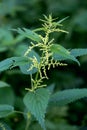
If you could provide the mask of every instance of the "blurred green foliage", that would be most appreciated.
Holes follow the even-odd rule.
[[[24,53],[29,44],[29,42],[19,35],[20,36],[16,36],[16,33],[11,30],[12,29],[20,27],[26,27],[32,29],[37,28],[35,27],[40,27],[41,23],[39,20],[43,17],[43,14],[47,15],[52,13],[53,17],[57,17],[60,19],[65,18],[63,17],[69,16],[69,17],[64,23],[64,27],[62,28],[66,28],[69,33],[70,34],[55,34],[56,42],[57,43],[59,43],[65,47],[70,49],[73,48],[87,48],[87,0],[81,1],[83,0],[46,0],[48,1],[42,0],[8,0],[1,0],[0,3],[0,60],[2,60],[8,57],[15,56],[19,56]],[[46,123],[48,130],[84,130],[86,125],[87,125],[87,99],[83,99],[82,101],[73,103],[71,106],[71,104],[65,107],[56,108],[56,107],[51,109],[47,114],[47,119]],[[53,84],[55,85],[54,91],[69,88],[86,88],[87,86],[87,56],[84,56],[79,59],[81,63],[81,67],[79,67],[75,64],[71,65],[70,63],[67,67],[58,67],[54,69],[52,67],[51,70],[48,74],[50,80],[48,81],[44,81],[48,83],[48,85]],[[16,67],[15,70],[9,70],[0,74],[0,80],[3,81],[7,82],[12,87],[5,87],[0,89],[0,104],[6,103],[9,104],[14,104],[16,109],[19,110],[23,110],[24,106],[22,99],[26,92],[24,88],[30,85],[29,77],[30,76],[21,74],[22,73]],[[24,130],[25,126],[25,117],[19,114],[14,114],[14,115],[7,117],[9,118],[4,119],[13,129],[18,130]],[[36,121],[34,121],[30,126],[30,130],[41,130]],[[4,95],[6,96],[3,100],[2,96]]]

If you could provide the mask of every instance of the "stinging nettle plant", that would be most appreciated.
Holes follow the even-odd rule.
[[[59,21],[56,20],[58,19],[53,19],[51,14],[48,17],[44,15],[44,19],[41,19],[42,23],[43,21],[42,27],[34,30],[30,30],[25,28],[12,29],[17,32],[22,36],[31,40],[31,42],[28,49],[25,52],[23,56],[18,57],[14,57],[8,58],[0,62],[0,72],[5,71],[3,70],[11,69],[17,66],[20,68],[21,72],[25,74],[29,74],[31,79],[31,88],[29,85],[29,88],[25,88],[27,91],[26,95],[24,96],[23,101],[27,110],[27,113],[21,112],[18,113],[23,113],[27,118],[27,124],[25,130],[28,130],[30,119],[32,115],[34,116],[44,130],[46,130],[45,123],[45,116],[46,110],[48,106],[50,107],[54,105],[56,105],[60,106],[65,105],[74,101],[82,98],[87,97],[87,90],[86,88],[82,89],[72,89],[60,91],[54,93],[49,90],[47,86],[48,85],[44,83],[44,79],[48,79],[49,81],[49,78],[47,74],[47,71],[50,70],[51,66],[54,68],[57,66],[67,66],[67,62],[64,61],[69,60],[71,60],[75,62],[79,65],[81,65],[76,57],[81,56],[87,54],[87,49],[73,49],[69,51],[69,49],[65,49],[64,47],[59,44],[55,43],[55,39],[53,38],[51,38],[50,34],[55,32],[60,33],[60,32],[67,33],[69,33],[66,31],[61,29],[62,24],[61,24],[67,17]],[[14,108],[13,106],[6,104],[1,104],[0,107],[0,118],[3,118],[13,113],[13,112],[17,112]],[[38,49],[39,53],[35,52],[35,49]],[[3,125],[1,123],[0,129]],[[40,35],[40,32],[44,32],[42,33]],[[1,86],[0,86],[1,89],[3,87]],[[39,34],[37,33],[38,31],[39,33]]]

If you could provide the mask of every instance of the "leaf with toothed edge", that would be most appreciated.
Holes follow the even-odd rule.
[[[61,91],[54,93],[50,99],[50,105],[51,103],[53,107],[53,105],[56,106],[54,105],[61,106],[62,106],[75,101],[85,97],[87,97],[87,89],[85,88],[81,89],[70,89]]]
[[[80,56],[87,55],[87,49],[83,48],[79,48],[77,49],[73,49],[70,51],[71,55],[75,56],[76,57]]]
[[[23,36],[28,38],[34,41],[39,42],[41,41],[41,39],[39,35],[33,31],[29,30],[31,29],[21,28],[23,29],[19,28],[17,29],[13,29],[11,30],[16,31]]]
[[[40,61],[40,57],[36,52],[32,50],[27,56],[15,57],[8,58],[2,61],[0,61],[0,72],[10,69],[15,68],[13,67],[18,67],[18,65],[22,73],[27,74],[32,74],[36,72],[37,72],[37,68],[34,67],[32,70],[29,70],[29,69],[32,64],[32,61],[28,58],[33,58],[35,56],[37,59],[39,63]]]
[[[23,100],[25,105],[27,108],[30,113],[31,111],[32,116],[33,114],[43,129],[46,130],[45,125],[45,119],[44,121],[46,110],[50,96],[50,93],[48,89],[44,88],[40,88],[38,89],[33,92],[28,92],[25,96]]]
[[[0,62],[0,72],[1,72],[14,67],[19,66],[25,65],[27,63],[28,64],[30,62],[28,57],[10,57],[12,58],[8,58]]]
[[[50,49],[53,55],[52,55],[54,60],[60,60],[58,61],[66,60],[70,60],[74,61],[78,63],[78,65],[80,65],[79,61],[72,55],[71,55],[69,51],[62,46],[58,44],[53,44]]]

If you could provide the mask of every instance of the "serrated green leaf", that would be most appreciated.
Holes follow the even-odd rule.
[[[28,63],[29,63],[29,61],[28,57],[10,57],[12,58],[8,58],[0,62],[0,72],[1,72],[10,68],[12,68],[16,66],[20,66],[25,64]]]
[[[26,65],[24,64],[28,63],[27,64],[30,62],[31,62],[28,57],[12,57],[13,63],[14,64],[10,67],[12,68],[16,66]]]
[[[25,95],[24,100],[23,100],[25,105],[27,108],[30,113],[31,111],[31,114],[35,116],[35,117],[38,121],[43,129],[46,130],[45,127],[44,119],[45,117],[46,110],[48,103],[50,95],[49,89],[48,91],[46,88],[39,88],[41,89],[37,89],[37,90],[33,92],[29,92]]]
[[[36,72],[37,72],[37,68],[33,68],[32,70],[28,71],[32,63],[32,61],[28,58],[33,58],[35,56],[37,58],[38,62],[40,61],[40,57],[39,56],[36,52],[32,50],[28,55],[29,56],[23,57],[14,57],[8,58],[0,62],[0,72],[4,71],[5,70],[10,69],[14,67],[19,66],[20,69],[22,73],[27,74],[32,74]]]
[[[9,105],[3,104],[5,105],[0,105],[0,118],[6,117],[7,116],[13,113],[14,111],[14,107]]]
[[[0,62],[0,72],[4,71],[5,70],[9,69],[13,62],[9,57],[8,59],[6,59]]]
[[[82,98],[87,97],[87,89],[83,88],[85,89],[73,89],[65,90],[58,92],[54,93],[51,98],[50,102],[55,105],[59,105],[60,106],[65,105],[74,101],[78,100]]]
[[[0,88],[7,87],[11,86],[5,82],[1,81],[0,82]]]
[[[70,54],[76,57],[80,56],[87,55],[87,49],[72,49],[70,52]]]
[[[33,31],[30,30],[25,28],[22,29],[18,28],[19,29],[14,29],[14,31],[16,31],[20,34],[34,41],[39,42],[41,41],[41,39],[38,34]]]
[[[78,63],[78,65],[80,65],[79,61],[72,55],[71,55],[69,51],[60,45],[56,44],[53,44],[50,49],[51,49],[52,54],[53,52],[53,58],[56,60],[60,60],[58,61],[65,60],[69,60],[67,59],[72,60]]]

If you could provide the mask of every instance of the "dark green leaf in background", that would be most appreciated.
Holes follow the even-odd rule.
[[[3,104],[4,105],[0,105],[0,118],[6,117],[7,116],[13,113],[14,111],[14,107],[9,105]]]
[[[12,89],[12,87],[2,86],[4,87],[0,88],[0,104],[5,104],[14,105],[15,97],[14,93]]]
[[[19,32],[18,33],[34,41],[38,42],[42,41],[41,40],[40,36],[36,33],[28,29],[24,28],[22,29],[18,28],[17,30],[15,29],[12,30]]]
[[[5,82],[1,81],[0,82],[0,88],[7,87],[11,86]]]
[[[12,42],[13,40],[13,35],[10,31],[6,29],[0,28],[0,39],[1,45],[9,46]]]
[[[87,89],[83,88],[85,89],[72,89],[60,91],[53,94],[50,101],[51,101],[52,104],[60,106],[67,105],[65,104],[71,103],[82,98],[87,97]]]
[[[81,31],[85,32],[83,31],[87,31],[87,9],[83,9],[85,10],[81,10],[77,13],[75,15],[73,19],[73,22],[72,22],[75,27],[75,30]]]

